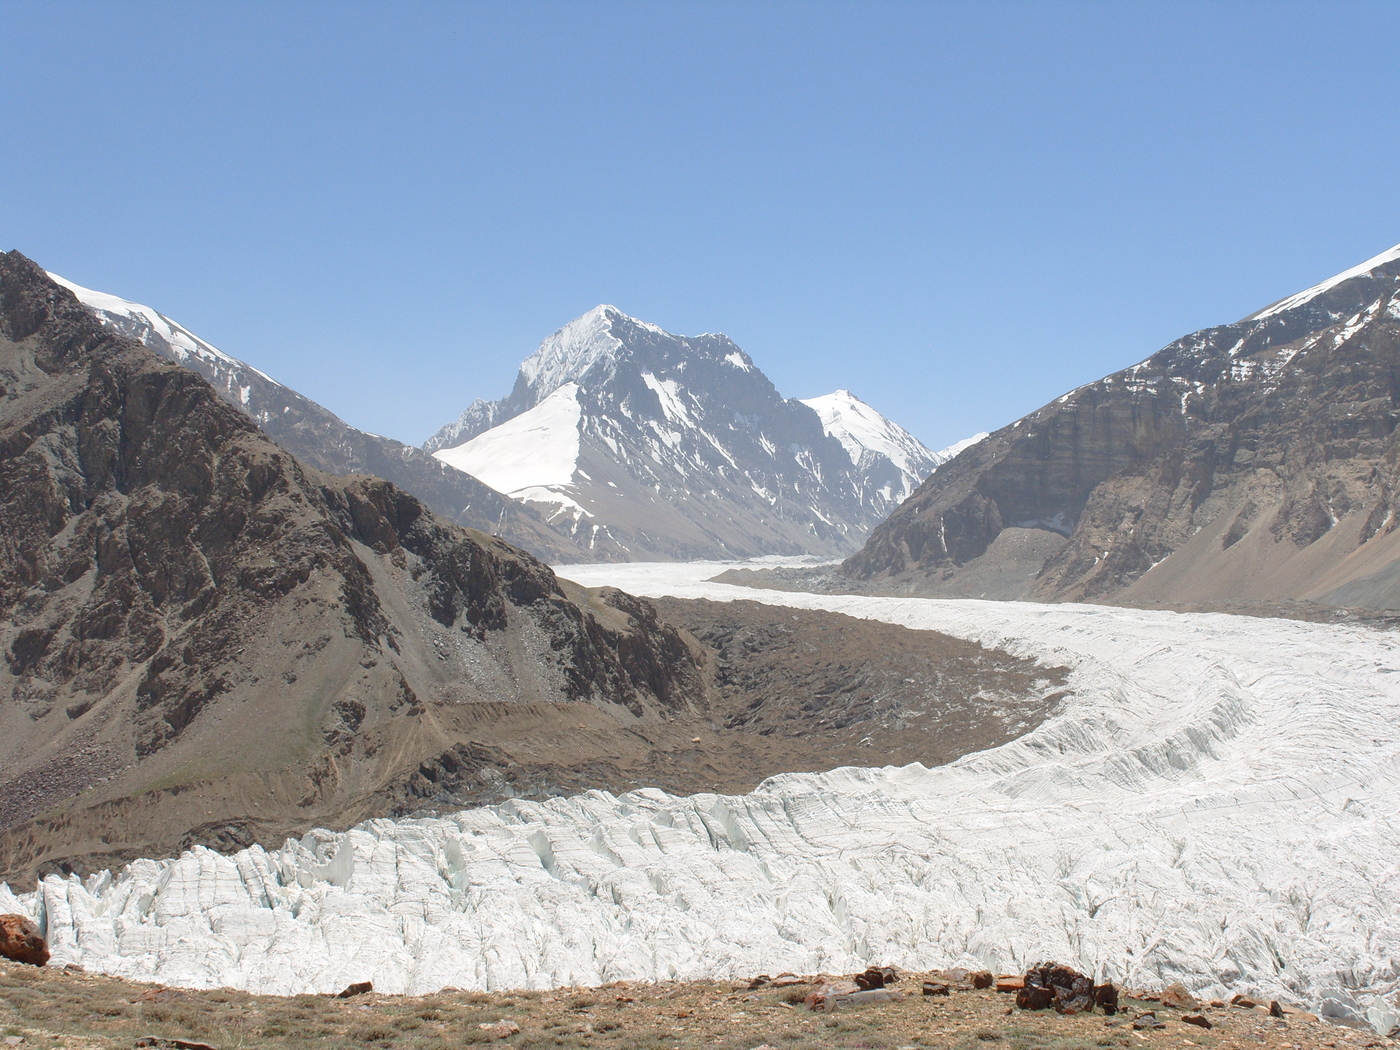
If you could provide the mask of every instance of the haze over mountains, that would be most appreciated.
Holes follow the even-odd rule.
[[[1188,334],[1138,364],[1072,391],[965,450],[930,477],[841,568],[850,580],[917,593],[1228,607],[1286,602],[1379,609],[1400,609],[1400,438],[1400,251],[1399,246],[1236,322]]]
[[[938,464],[938,458],[909,434],[845,391],[806,403],[782,397],[744,351],[723,335],[676,336],[606,305],[595,308],[549,337],[522,365],[512,392],[501,401],[477,401],[423,445],[426,450],[506,493],[547,509],[548,521],[603,560],[741,558],[772,554],[840,554],[851,550]]]

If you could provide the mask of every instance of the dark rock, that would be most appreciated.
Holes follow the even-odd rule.
[[[1276,1018],[1284,1018],[1285,1014],[1280,1004],[1276,1001],[1270,1001],[1268,1008],[1269,1015]]]
[[[1022,1009],[1031,1010],[1040,1010],[1049,1007],[1055,1001],[1055,994],[1053,988],[1037,985],[1027,985],[1019,990],[1016,994],[1016,1005]]]
[[[1109,981],[1103,985],[1095,986],[1093,990],[1093,997],[1096,1005],[1100,1007],[1106,1015],[1115,1015],[1118,1010],[1119,993],[1117,988]]]
[[[981,990],[991,988],[995,980],[994,975],[989,971],[975,971],[968,974],[967,979],[974,989]]]
[[[37,966],[44,966],[50,958],[50,952],[38,926],[26,916],[12,913],[0,914],[0,956],[15,961]]]
[[[922,994],[925,996],[948,996],[950,993],[949,985],[943,983],[930,981],[924,983],[922,987]]]
[[[367,981],[349,984],[344,990],[337,994],[336,998],[344,999],[368,993],[373,990],[372,982]]]
[[[862,973],[855,975],[854,980],[861,990],[876,990],[898,982],[898,973],[891,967],[871,967]]]
[[[1165,1028],[1165,1024],[1156,1017],[1154,1013],[1149,1011],[1139,1015],[1133,1020],[1132,1025],[1133,1029],[1138,1030],[1161,1029]]]
[[[1203,1015],[1195,1014],[1188,1014],[1181,1017],[1182,1022],[1200,1027],[1206,1029],[1214,1028],[1212,1022]]]

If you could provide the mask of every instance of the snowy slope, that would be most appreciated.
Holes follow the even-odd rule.
[[[492,487],[513,497],[539,503],[556,503],[562,507],[578,507],[564,492],[575,479],[579,456],[581,411],[577,383],[567,383],[555,390],[533,408],[457,447],[438,451],[432,454],[447,464],[473,475]]]
[[[254,848],[228,858],[200,849],[169,862],[138,862],[115,877],[47,878],[35,894],[0,897],[0,907],[42,917],[58,962],[192,986],[228,985],[262,991],[333,990],[366,978],[383,992],[600,983],[610,980],[852,970],[873,962],[912,968],[961,964],[1011,971],[1050,957],[1140,988],[1180,979],[1197,992],[1248,991],[1393,1025],[1400,966],[1400,641],[1392,633],[1302,622],[1069,605],[875,598],[754,591],[702,582],[722,565],[573,566],[569,574],[586,585],[617,584],[634,592],[734,598],[836,610],[950,633],[1072,668],[1070,696],[1060,713],[1020,740],[939,768],[850,769],[775,777],[747,796],[673,798],[654,791],[510,804],[431,820],[373,821],[341,835],[318,831],[273,853]]]
[[[86,288],[69,281],[56,274],[48,273],[49,278],[71,291],[106,324],[147,346],[168,347],[173,358],[181,364],[190,365],[192,358],[224,371],[247,370],[270,382],[270,377],[247,364],[224,353],[153,308],[106,293]],[[237,386],[239,403],[246,408],[249,399],[248,385]]]
[[[549,520],[597,556],[620,560],[813,554],[827,557],[848,552],[932,469],[930,453],[907,433],[844,392],[817,401],[832,408],[830,427],[809,404],[782,397],[747,355],[724,335],[679,336],[601,305],[563,327],[522,363],[512,393],[498,402],[477,401],[424,445],[424,449],[546,508]],[[569,434],[551,407],[548,434],[530,416],[568,384],[576,388],[577,434]],[[536,454],[558,463],[573,456],[568,479],[516,481],[520,463]],[[508,452],[509,444],[526,441],[533,452]]]
[[[889,420],[849,391],[842,389],[827,395],[802,401],[819,414],[825,432],[839,441],[854,465],[872,472],[887,463],[898,472],[898,484],[891,487],[888,498],[897,503],[903,501],[943,461],[906,430]]]
[[[1289,296],[1247,317],[1244,321],[1256,321],[1271,317],[1302,306],[1347,280],[1367,273],[1387,263],[1400,259],[1400,244],[1309,288]]]

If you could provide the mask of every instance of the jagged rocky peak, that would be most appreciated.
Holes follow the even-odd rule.
[[[597,558],[742,558],[766,554],[840,554],[853,550],[866,531],[905,496],[937,460],[917,440],[847,394],[829,421],[809,404],[783,397],[743,350],[722,333],[680,337],[604,304],[556,331],[522,364],[513,389],[502,401],[477,401],[423,446],[439,458],[544,511],[548,521]]]
[[[1400,409],[1400,251],[1399,246],[1236,322],[1188,334],[1138,364],[1072,391],[970,447],[937,471],[842,567],[850,577],[934,593],[1223,606],[1293,602],[1386,609],[1400,608],[1400,450],[1395,431]]]

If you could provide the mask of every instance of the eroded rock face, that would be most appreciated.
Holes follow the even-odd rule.
[[[110,332],[27,258],[0,255],[0,695],[0,769],[0,872],[11,877],[69,863],[161,854],[196,841],[237,848],[316,823],[347,823],[380,811],[385,784],[463,741],[468,708],[478,701],[585,704],[632,719],[653,718],[704,693],[688,643],[641,601],[569,595],[546,565],[497,539],[451,525],[387,481],[334,477],[302,465],[218,396],[205,380]]]
[[[1174,603],[1293,599],[1376,608],[1400,608],[1400,543],[1390,538],[1396,525],[1397,451],[1394,432],[1400,409],[1400,254],[1391,251],[1344,280],[1330,281],[1239,322],[1194,332],[1133,367],[1079,388],[987,438],[940,468],[843,566],[843,574],[862,580],[900,580],[935,591],[965,571],[990,572],[979,561],[1008,529],[1049,530],[1068,538],[1035,575],[1024,573],[1023,596],[1050,599],[1118,598]]]
[[[44,966],[50,958],[50,952],[38,926],[26,916],[10,913],[0,915],[0,957],[37,966]]]

